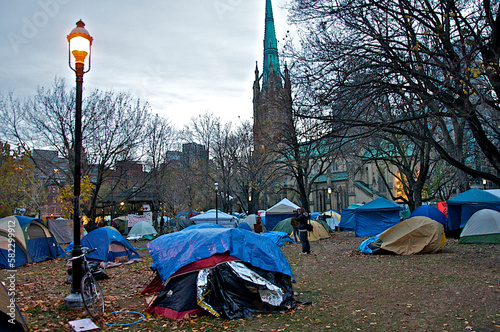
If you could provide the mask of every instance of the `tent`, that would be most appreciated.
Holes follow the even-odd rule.
[[[11,216],[0,219],[0,268],[9,269],[15,268],[31,262],[37,262],[60,257],[66,257],[65,253],[59,245],[56,239],[45,224],[39,219],[22,216]],[[9,249],[13,250],[15,256],[9,258]]]
[[[337,211],[331,210],[329,210],[324,212],[315,220],[319,220],[324,219],[330,228],[330,229],[334,229],[339,226],[340,220],[341,220],[341,216]]]
[[[112,224],[113,225],[115,225],[115,228],[118,229],[121,234],[125,234],[125,236],[128,232],[128,215],[124,215],[126,216],[120,216],[113,219]]]
[[[500,197],[500,189],[488,189],[490,190],[485,190],[485,191],[494,195],[498,197]]]
[[[193,225],[188,229],[164,235],[147,244],[153,261],[151,268],[158,274],[144,292],[161,289],[159,295],[146,310],[149,313],[154,313],[176,319],[184,318],[186,314],[199,314],[207,312],[217,316],[223,316],[231,319],[249,317],[256,312],[269,312],[286,310],[295,306],[292,284],[294,278],[289,263],[277,245],[271,240],[261,235],[235,228],[213,227],[206,225]]]
[[[427,217],[440,223],[445,227],[446,227],[447,223],[447,219],[445,215],[437,208],[433,206],[427,205],[421,205],[421,206],[417,208],[412,212],[410,217],[421,216]]]
[[[500,197],[482,190],[476,189],[472,189],[457,195],[447,201],[448,209],[448,224],[447,231],[457,230],[464,227],[471,216],[477,211],[484,209],[488,209],[500,211]]]
[[[139,239],[144,238],[151,239],[158,234],[157,233],[157,232],[152,225],[145,221],[140,221],[132,227],[128,234],[127,238],[130,239]]]
[[[73,220],[61,218],[55,219],[47,219],[47,225],[49,229],[55,237],[59,244],[67,244],[73,241]]]
[[[402,255],[408,255],[420,253],[434,253],[440,250],[446,242],[443,225],[427,217],[417,216],[405,220],[388,229],[376,236],[363,241],[358,248],[364,253],[377,253],[390,252]]]
[[[459,243],[487,243],[500,244],[500,212],[488,209],[484,209],[478,211],[473,214],[465,226],[460,236]]]
[[[142,260],[139,254],[119,232],[106,227],[98,228],[88,233],[81,241],[81,247],[96,248],[98,249],[87,256],[88,260],[98,261],[106,263],[115,262],[122,262],[120,257],[127,257],[128,262],[135,261],[140,261]]]
[[[293,217],[299,206],[289,200],[285,198],[267,210],[265,212],[265,225],[268,230],[272,230],[279,222],[287,218]]]
[[[241,220],[240,224],[245,223],[249,225],[252,231],[253,229],[254,231],[254,226],[256,223],[257,219],[257,215],[255,214],[251,214],[247,216],[242,220]]]
[[[19,332],[27,330],[27,326],[21,313],[14,299],[9,296],[8,288],[10,289],[12,283],[12,287],[15,288],[15,279],[10,280],[7,276],[6,282],[7,282],[7,289],[0,281],[0,331],[5,332]]]
[[[308,232],[308,240],[312,242],[322,239],[330,238],[329,232],[327,230],[324,225],[317,221],[311,220],[308,222],[313,226],[313,230],[312,232]]]
[[[313,220],[308,221],[313,225],[313,231],[308,233],[308,240],[313,242],[322,239],[330,237],[328,229],[329,229],[329,226],[323,222],[323,223]],[[293,229],[290,223],[291,219],[292,218],[288,218],[281,221],[277,224],[273,230],[273,232],[283,232],[289,234],[292,238],[293,234]]]
[[[355,235],[359,237],[374,236],[399,223],[400,219],[399,213],[402,208],[397,204],[384,198],[380,197],[356,209],[355,210]]]
[[[354,231],[355,229],[355,215],[354,210],[363,205],[359,204],[352,204],[347,208],[341,210],[339,226],[340,231]]]
[[[293,232],[293,228],[291,225],[291,218],[286,218],[278,223],[271,231],[284,232],[288,234],[292,234]]]
[[[214,209],[212,209],[192,217],[189,219],[195,224],[203,224],[205,223],[222,225],[229,228],[236,228],[238,224],[238,220],[235,216],[219,211],[218,212]]]

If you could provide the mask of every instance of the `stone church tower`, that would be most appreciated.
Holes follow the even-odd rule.
[[[264,44],[264,53],[262,74],[259,74],[258,66],[256,64],[255,75],[255,79],[253,87],[253,117],[254,151],[260,154],[267,154],[275,151],[281,141],[291,134],[293,128],[291,86],[288,69],[285,64],[283,74],[280,68],[274,21],[271,0],[266,0]]]

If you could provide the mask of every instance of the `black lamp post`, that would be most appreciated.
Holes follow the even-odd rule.
[[[216,182],[214,183],[215,189],[215,198],[216,214],[216,224],[218,224],[218,183]]]
[[[85,28],[85,24],[81,20],[76,23],[76,28],[73,29],[67,37],[69,44],[69,66],[76,74],[76,100],[75,123],[74,146],[74,190],[73,205],[74,209],[73,214],[74,242],[72,253],[72,258],[82,254],[80,242],[80,204],[81,182],[81,160],[82,138],[81,126],[82,114],[82,95],[83,75],[90,70],[91,46],[93,39]],[[81,296],[82,260],[72,260],[72,278],[71,293],[65,300],[65,304],[71,307],[81,307],[83,304]]]

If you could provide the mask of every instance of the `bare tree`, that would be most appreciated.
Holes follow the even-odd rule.
[[[308,94],[302,101],[302,116],[316,118],[329,123],[332,135],[342,132],[351,137],[382,131],[425,142],[433,147],[441,157],[453,166],[475,178],[486,178],[500,185],[500,122],[498,98],[500,90],[498,59],[500,43],[498,24],[498,4],[493,4],[488,0],[461,1],[415,0],[408,1],[382,0],[327,1],[295,0],[292,7],[291,20],[303,28],[302,48],[298,51],[289,48],[289,55],[295,58],[294,76]],[[404,125],[423,120],[427,121],[427,126]],[[471,159],[480,159],[481,163],[471,163]]]
[[[91,203],[86,213],[91,219],[91,228],[95,219],[97,205],[101,192],[102,186],[110,175],[110,171],[117,161],[134,157],[140,159],[136,154],[144,134],[143,126],[149,115],[149,104],[141,105],[139,101],[134,101],[128,93],[103,92],[96,90],[91,92],[84,100],[82,118],[83,162],[83,176],[88,175],[92,182],[93,188]],[[59,183],[62,187],[66,182],[73,183],[74,143],[74,93],[68,90],[64,80],[56,78],[52,88],[39,88],[38,92],[33,99],[26,101],[22,108],[21,117],[14,108],[6,112],[10,136],[26,149],[33,147],[49,149],[57,152],[58,157],[51,161],[58,170],[58,179],[54,179],[54,183]],[[61,167],[59,158],[66,160],[68,166]],[[49,176],[54,176],[54,172],[45,174]],[[136,187],[145,186],[143,182]],[[58,181],[63,177],[66,181]],[[42,170],[48,167],[38,167]]]

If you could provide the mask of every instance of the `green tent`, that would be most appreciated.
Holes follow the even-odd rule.
[[[293,228],[290,223],[291,222],[291,218],[286,218],[278,223],[272,230],[273,231],[285,232],[285,233],[289,234],[293,232]]]

